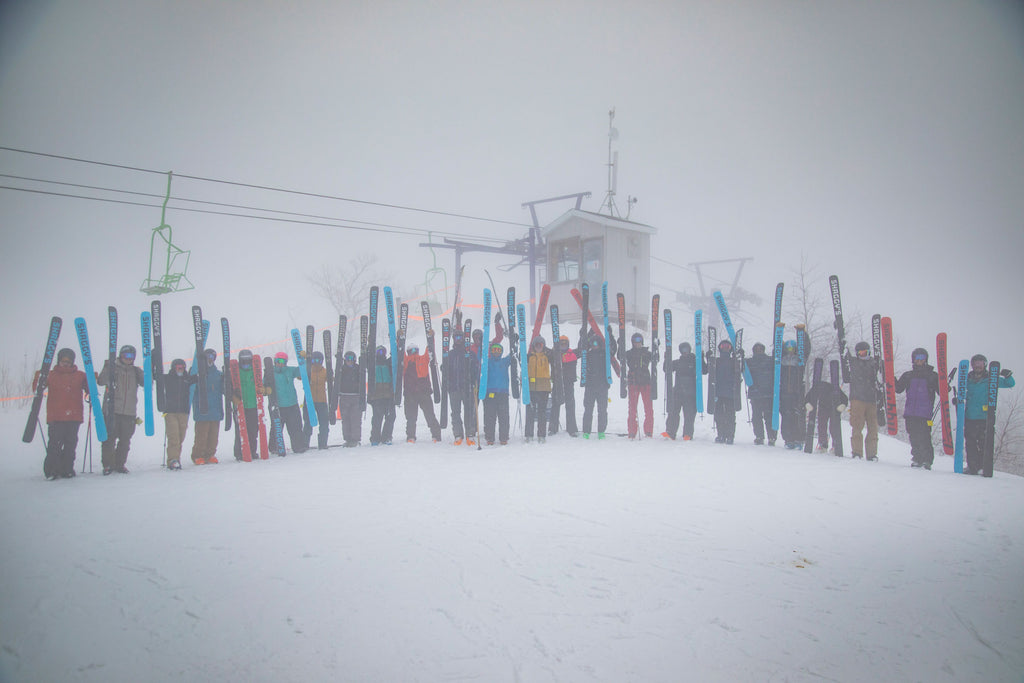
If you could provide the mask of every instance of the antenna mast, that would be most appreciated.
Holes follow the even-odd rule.
[[[614,106],[609,112],[608,155],[608,188],[605,199],[597,213],[602,213],[607,206],[608,211],[608,215],[615,217],[621,217],[614,199],[616,193],[617,177],[617,151],[613,152],[612,147],[612,142],[618,138],[618,131],[613,125],[615,114]]]

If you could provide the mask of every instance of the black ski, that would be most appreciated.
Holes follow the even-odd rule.
[[[55,315],[51,320],[47,342],[45,347],[43,360],[40,368],[30,412],[23,435],[23,442],[28,443],[32,442],[36,429],[49,373],[55,354],[63,320]]]
[[[815,400],[810,402],[811,408],[807,410],[806,436],[804,446],[804,453],[813,453],[817,435],[816,424],[817,426],[817,408],[818,400],[816,397]],[[817,397],[822,378],[824,363],[823,358],[815,358],[814,361],[812,375],[811,391]]]
[[[155,401],[158,412],[164,413],[164,405],[163,371],[162,348],[162,333],[161,304],[160,300],[154,300],[151,304],[152,349],[151,354],[152,375],[154,379],[155,393]]]
[[[222,329],[223,351],[222,357],[223,363],[223,368],[222,372],[224,377],[232,377],[230,365],[231,352],[230,341],[229,324],[226,317],[222,317],[220,321]],[[224,431],[230,431],[233,412],[233,403],[231,399],[230,392],[224,392]]]
[[[205,358],[205,336],[203,328],[202,310],[200,306],[196,305],[192,307],[192,313],[195,341],[195,365],[197,370],[198,380],[196,394],[199,413],[207,413],[209,409],[207,391],[207,364]]]
[[[435,333],[433,329],[430,309],[428,301],[421,301],[421,309],[426,339],[426,346],[429,362],[429,370],[434,404],[441,403],[441,395],[438,364],[436,356]]]

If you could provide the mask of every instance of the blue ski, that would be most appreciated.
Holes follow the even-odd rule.
[[[492,296],[491,290],[485,287],[484,292],[483,335],[481,343],[481,371],[480,382],[478,390],[478,400],[483,401],[487,395],[488,377],[489,354]]]
[[[517,304],[517,319],[519,335],[520,354],[521,396],[523,405],[530,405],[530,400],[528,364],[528,343],[526,339],[525,308],[525,304]]]
[[[604,330],[608,330],[609,322],[608,281],[602,282],[602,300],[603,320]],[[611,355],[606,343],[604,356],[605,358],[606,380],[610,388],[613,383],[611,363]]]
[[[151,312],[143,311],[140,316],[142,340],[142,350],[144,377],[144,427],[146,436],[153,436],[155,431],[154,420],[153,389],[153,378],[151,356],[152,351],[151,338]]]
[[[736,331],[731,320],[725,300],[720,290],[714,290],[713,295],[719,310],[720,315],[734,349],[738,350],[738,346],[736,336]],[[752,386],[752,378],[749,370],[744,363],[743,373],[746,386]]]
[[[702,341],[703,335],[702,310],[698,309],[694,315],[694,337],[695,341],[694,350],[696,364],[695,369],[696,395],[696,411],[702,414],[705,412],[703,390],[703,356]]]
[[[773,392],[772,423],[772,428],[776,433],[779,429],[780,411],[781,364],[785,324],[781,322],[777,322],[775,327],[773,353],[774,369]]]
[[[292,328],[291,334],[300,372],[306,404],[306,410],[308,418],[308,424],[312,427],[318,427],[318,421],[311,392],[311,387],[307,367],[306,359],[303,355],[302,341],[300,333],[297,328]]]
[[[967,387],[967,377],[970,370],[970,362],[965,359],[959,362],[958,371],[958,382],[956,396],[957,428],[956,429],[954,463],[954,473],[963,473],[965,438],[966,403]]]
[[[96,431],[97,439],[101,442],[107,441],[107,431],[96,379],[85,318],[79,317],[75,319],[75,327],[80,347],[84,371],[86,375],[89,390],[90,402],[96,423]]]

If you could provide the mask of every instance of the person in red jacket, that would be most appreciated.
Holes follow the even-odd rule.
[[[411,443],[415,442],[418,413],[422,410],[434,442],[439,442],[441,438],[440,425],[434,411],[429,372],[429,358],[427,354],[421,354],[417,345],[411,343],[408,347],[404,360],[403,374],[404,408],[407,421],[406,428],[407,441]]]
[[[50,371],[47,381],[47,423],[48,439],[43,469],[47,480],[75,477],[74,463],[79,430],[84,414],[84,398],[88,391],[86,374],[75,366],[75,352],[68,348],[62,348],[57,355],[57,365]],[[34,390],[38,379],[38,373],[32,385]]]

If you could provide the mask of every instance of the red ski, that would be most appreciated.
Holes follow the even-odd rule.
[[[947,372],[947,333],[938,333],[936,340],[937,369],[939,378],[939,408],[941,420],[941,429],[943,450],[946,455],[954,455],[954,444],[952,434],[949,395],[950,384],[951,380]]]
[[[885,398],[887,430],[888,435],[896,435],[898,430],[898,423],[895,387],[894,366],[892,332],[892,322],[890,317],[881,317],[881,323],[884,372]]]
[[[551,288],[550,284],[543,284],[541,292],[538,311],[534,324],[532,334],[529,341],[529,348],[532,348],[532,340],[540,335],[545,313],[547,309]]]
[[[260,458],[265,460],[269,458],[268,437],[266,425],[264,419],[264,403],[261,358],[257,355],[253,355],[253,371],[258,413],[259,427],[259,454]]]
[[[243,461],[248,462],[252,461],[251,453],[245,415],[244,405],[242,405],[237,412],[237,420],[236,427],[239,431]],[[234,391],[238,396],[242,395],[241,389],[239,364],[237,359],[231,359],[230,364],[230,370]]]
[[[592,331],[600,337],[603,343],[605,340],[605,336],[600,326],[597,322],[592,312],[588,311],[587,313]],[[582,295],[578,289],[574,288],[570,291],[573,297],[582,310],[583,304],[583,300]],[[611,362],[614,370],[618,375],[620,371],[620,365],[616,357],[612,355]]]

